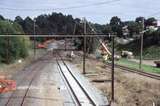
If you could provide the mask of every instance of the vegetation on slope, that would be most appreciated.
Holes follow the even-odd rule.
[[[1,62],[5,63],[10,62],[10,63],[17,59],[21,58],[25,58],[28,54],[29,40],[28,38],[20,37],[13,37],[1,36],[0,39],[0,62]],[[16,23],[9,20],[1,19],[0,22],[0,35],[13,34],[20,34],[24,33],[20,25]],[[7,55],[8,53],[8,57],[9,61],[7,61]]]

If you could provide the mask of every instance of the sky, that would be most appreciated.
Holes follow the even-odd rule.
[[[131,20],[135,20],[135,18],[139,16],[143,16],[147,18],[153,16],[160,20],[160,0],[0,0],[0,14],[4,16],[6,18],[12,19],[13,20],[16,16],[20,16],[23,18],[27,17],[25,16],[29,16],[32,18],[37,16],[41,14],[50,14],[53,12],[61,12],[66,15],[70,14],[75,18],[80,18],[84,17],[89,21],[93,22],[94,23],[105,24],[109,22],[111,18],[111,17],[116,16],[120,17],[122,21]],[[70,7],[75,7],[73,6],[77,7],[78,6],[80,8],[67,8]],[[83,6],[85,7],[80,7]]]

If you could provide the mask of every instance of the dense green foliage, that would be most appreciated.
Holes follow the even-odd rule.
[[[20,25],[16,23],[9,20],[0,20],[0,35],[7,34],[19,34],[23,33],[23,30]]]
[[[22,37],[8,37],[2,36],[4,37],[0,37],[0,62],[8,63],[8,62],[10,63],[19,58],[24,58],[28,55],[28,51],[29,39]],[[5,34],[3,35],[10,34],[22,34],[24,33],[20,25],[15,22],[9,21],[11,20],[5,20],[3,17],[3,21],[1,18],[0,21],[0,33],[1,35]],[[7,53],[8,55],[8,60],[7,57]]]
[[[145,59],[159,59],[160,57],[160,29],[156,30],[158,31],[152,31],[154,32],[150,31],[149,33],[149,31],[145,33],[144,34],[143,41],[144,39],[143,48],[144,48],[143,57]],[[133,55],[139,56],[140,54],[140,39],[138,38],[128,44],[125,45],[117,44],[117,49],[121,51],[124,50],[128,50],[133,52],[135,54]]]
[[[54,34],[73,34],[74,30],[74,26],[75,22],[80,23],[80,20],[78,19],[72,19],[74,18],[70,15],[67,15],[67,16],[60,13],[53,13],[50,15],[41,15],[37,17],[33,20],[29,17],[25,18],[24,20],[19,16],[18,15],[15,19],[15,22],[19,23],[22,27],[26,35],[27,34],[34,34],[34,29],[33,31],[34,25],[35,22],[35,34],[51,34],[49,35]]]
[[[83,34],[84,30],[83,29],[83,24],[82,24],[80,19],[76,18],[75,20],[71,15],[64,15],[61,13],[53,13],[51,14],[45,15],[47,14],[41,15],[33,19],[29,18],[31,17],[26,17],[24,20],[19,16],[16,17],[14,21],[20,24],[22,27],[25,33],[25,34],[34,35],[32,34],[41,35],[51,35],[60,34],[58,35],[65,34],[67,35],[72,34]],[[36,38],[37,41],[43,42],[46,39],[44,38]],[[78,48],[81,48],[82,40],[80,39],[78,40],[80,44],[75,44],[81,46]],[[34,29],[35,27],[35,31],[34,33]]]

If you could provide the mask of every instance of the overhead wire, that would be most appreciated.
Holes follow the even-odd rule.
[[[62,10],[75,9],[87,7],[96,6],[104,5],[109,4],[111,3],[121,1],[119,0],[112,0],[108,1],[109,0],[101,2],[100,2],[88,4],[84,4],[73,6],[59,8],[45,9],[39,9],[35,8],[37,9],[22,8],[17,8],[3,7],[0,6],[0,9],[4,10],[15,11],[45,11],[58,10]]]
[[[115,2],[122,1],[120,0],[109,0],[111,1],[106,0],[108,1],[96,2],[97,3],[84,4],[73,6],[58,8],[54,8],[44,9],[38,8],[34,9],[24,8],[17,8],[3,7],[5,5],[1,6],[0,4],[0,8],[1,10],[16,11],[49,11],[60,10],[64,10],[75,9],[87,7],[93,6],[97,6],[109,4]],[[155,16],[159,14],[160,14],[160,11],[153,13],[147,16],[147,18]]]
[[[152,17],[156,16],[160,14],[160,11],[153,13],[147,16],[148,17]]]

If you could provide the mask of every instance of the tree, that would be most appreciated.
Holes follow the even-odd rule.
[[[106,27],[104,27],[102,32],[105,34],[112,33],[112,27],[108,24],[106,25],[104,26]]]
[[[22,26],[23,29],[24,25],[24,21],[20,16],[16,16],[18,17],[15,17],[14,23],[15,22]]]
[[[146,19],[143,17],[137,17],[135,21],[136,22],[139,24],[140,24],[140,31],[144,30],[143,29],[142,26],[143,28],[143,24],[144,24],[144,28],[146,27],[145,22],[146,24]],[[141,23],[143,22],[143,21],[144,19],[144,23]]]
[[[1,52],[0,53],[0,62],[7,62],[7,58],[6,51],[8,49],[9,58],[9,62],[13,62],[16,59],[21,58],[25,58],[28,54],[28,45],[29,39],[22,37],[1,37],[0,42],[0,51],[3,51]],[[21,27],[18,23],[7,20],[0,20],[0,33],[1,35],[8,34],[22,34],[24,33]],[[9,41],[9,46],[8,43],[8,39]]]
[[[1,14],[0,16],[0,20],[5,20],[5,19]]]
[[[38,16],[36,19],[35,17],[36,23],[36,33],[39,34],[49,34],[49,32],[51,32],[50,24],[51,24],[48,19],[48,16],[46,15],[42,15]]]
[[[156,21],[158,21],[153,17],[149,18],[148,18],[145,23],[147,27],[148,26],[155,26],[156,25]]]
[[[139,34],[141,28],[141,24],[138,23],[133,21],[129,21],[131,22],[128,22],[128,29],[131,36],[134,34]]]
[[[26,17],[24,21],[24,24],[23,29],[26,35],[27,34],[33,34],[34,32],[34,27],[33,29],[34,25],[34,21],[29,17]]]
[[[145,20],[145,18],[140,16],[141,17],[137,17],[135,20],[135,22],[140,23],[141,23],[144,18],[144,22]]]
[[[77,25],[76,32],[76,34],[82,34],[83,31],[81,27],[80,29],[81,26],[79,26],[81,22],[82,21],[78,18],[73,19],[72,15],[64,15],[61,13],[57,13],[53,12],[53,13],[48,15],[44,14],[39,16],[34,19],[36,21],[35,24],[36,34],[46,34],[44,35],[51,34],[49,35],[54,34],[73,34],[74,32],[75,23]],[[20,16],[18,16],[15,18],[15,22],[19,23],[22,27],[26,35],[27,34],[33,34],[33,29],[34,21],[29,17],[28,17],[23,20]],[[96,29],[97,32],[98,30],[98,33],[102,33],[103,28],[104,30],[104,25],[96,24],[94,24],[94,25]]]
[[[111,18],[110,23],[111,26],[117,25],[121,25],[122,21],[121,23],[121,19],[116,16],[115,16]]]
[[[123,34],[122,29],[122,24],[121,19],[116,16],[115,16],[111,18],[110,22],[111,28],[112,26],[112,31],[115,33],[117,33],[117,36],[122,37]]]

